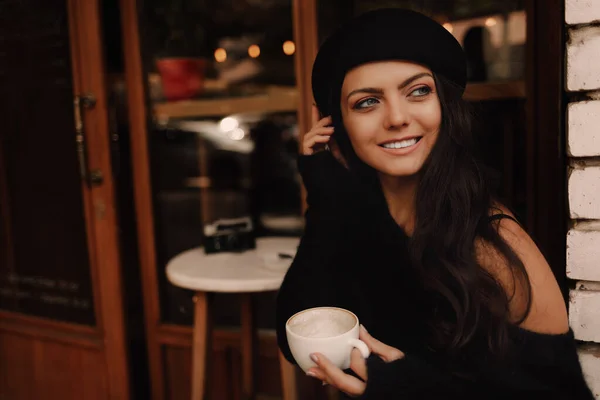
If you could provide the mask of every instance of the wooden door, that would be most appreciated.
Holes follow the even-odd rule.
[[[0,0],[0,115],[2,122],[0,133],[0,399],[58,398],[63,399],[128,399],[129,393],[121,288],[121,279],[113,182],[110,161],[110,146],[102,52],[99,0]]]

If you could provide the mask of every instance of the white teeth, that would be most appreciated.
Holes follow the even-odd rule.
[[[414,139],[410,139],[396,142],[391,142],[383,144],[382,147],[390,149],[397,149],[409,147],[416,144],[419,140],[416,138],[412,138]]]

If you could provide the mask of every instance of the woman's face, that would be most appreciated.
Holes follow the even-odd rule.
[[[353,69],[346,74],[342,87],[341,108],[344,126],[354,149],[359,158],[382,174],[399,177],[413,176],[419,172],[436,142],[441,122],[441,109],[432,72],[427,68],[417,64],[401,61],[386,61],[365,64]]]

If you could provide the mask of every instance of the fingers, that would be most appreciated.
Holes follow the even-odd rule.
[[[305,141],[305,147],[313,148],[311,147],[313,147],[315,143],[327,143],[330,139],[330,135],[322,134],[319,134],[315,135],[310,135],[312,136],[306,138]]]
[[[310,131],[306,134],[305,138],[307,138],[318,135],[323,135],[330,136],[332,135],[334,131],[334,127],[315,127]]]
[[[311,126],[312,128],[319,127],[323,127],[329,125],[333,123],[332,119],[330,116],[322,118],[320,118],[320,113],[317,107],[313,103],[311,111]]]
[[[311,368],[307,373],[307,374],[323,381],[352,396],[358,396],[362,394],[366,388],[366,384],[360,380],[352,376],[345,373],[340,369],[329,361],[326,357],[319,353],[316,353],[311,356],[319,368]]]
[[[368,376],[367,375],[367,369],[366,362],[362,355],[358,349],[353,349],[351,356],[351,363],[350,367],[363,381],[367,381]]]
[[[321,143],[319,144],[327,143],[334,131],[334,127],[323,127],[319,128],[315,128],[306,134],[303,140],[303,154],[308,155],[312,154],[315,150],[315,144]]]
[[[330,116],[323,118],[320,120],[315,124],[313,126],[311,130],[316,128],[331,127],[329,126],[333,124],[333,121],[331,117]]]
[[[312,127],[310,131],[305,134],[303,140],[302,153],[305,155],[312,155],[315,151],[315,144],[323,143],[327,143],[331,134],[333,134],[334,128],[330,126],[333,122],[331,117],[327,117],[320,119],[319,109],[313,104],[311,112],[311,117]],[[326,139],[318,138],[325,135]]]
[[[359,338],[361,340],[370,348],[372,353],[379,355],[385,362],[391,362],[399,359],[404,358],[404,353],[397,349],[393,347],[387,345],[372,337],[361,324]]]

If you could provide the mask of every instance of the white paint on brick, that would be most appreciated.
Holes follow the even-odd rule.
[[[567,117],[568,121],[567,142],[567,154],[574,157],[583,157],[596,156],[600,155],[600,101],[586,101],[586,102],[569,103]]]
[[[600,27],[592,27],[594,26],[570,30],[570,40],[567,46],[567,89],[571,91],[592,90],[600,88]]]
[[[579,359],[588,385],[594,394],[596,399],[600,399],[600,346],[596,345],[585,345],[580,348],[578,352],[579,354]]]
[[[580,290],[573,290],[570,292],[569,311],[569,321],[572,329],[577,340],[600,343],[600,291]]]
[[[593,281],[600,281],[600,231],[586,230],[582,230],[577,227],[568,231],[567,238],[567,276],[571,279]]]
[[[596,166],[588,166],[583,168],[579,168],[571,170],[568,182],[568,192],[570,215],[572,219],[600,219],[600,167]]]
[[[600,19],[600,2],[597,0],[566,0],[565,9],[565,19],[567,24],[576,24],[589,23]]]
[[[566,152],[571,157],[600,157],[600,100],[600,52],[600,26],[579,26],[570,28],[566,54],[566,87],[568,91],[586,91],[591,101],[573,103],[568,106],[567,115],[568,122]],[[570,294],[569,311],[570,324],[577,339],[581,341],[600,343],[600,221],[577,221],[567,235],[567,276],[571,279],[580,280]],[[600,164],[595,160],[575,160],[569,172],[568,185],[569,209],[571,218],[582,220],[600,220]],[[568,25],[585,24],[600,21],[600,0],[565,0],[565,20]],[[579,357],[586,379],[596,398],[600,400],[600,345],[589,343],[579,348]]]

